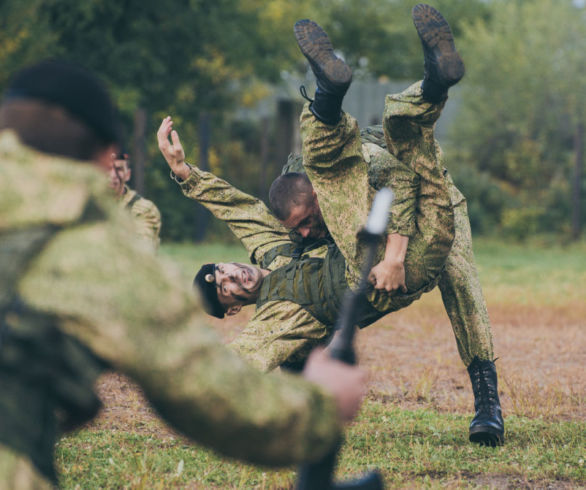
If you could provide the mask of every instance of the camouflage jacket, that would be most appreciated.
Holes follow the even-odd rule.
[[[363,157],[368,166],[368,178],[369,184],[373,189],[378,190],[383,187],[392,187],[394,194],[394,200],[390,211],[387,229],[387,234],[396,233],[411,237],[415,232],[415,219],[417,200],[417,195],[419,187],[419,176],[406,165],[395,165],[396,160],[386,149],[382,126],[368,126],[361,130],[362,150]],[[282,173],[294,172],[305,173],[301,154],[290,154],[287,163],[283,168]]]
[[[272,271],[291,262],[291,256],[287,254],[271,253],[271,261],[262,261],[265,255],[272,251],[287,248],[281,246],[292,243],[287,229],[282,226],[262,201],[235,188],[227,182],[208,172],[192,167],[190,177],[179,183],[184,195],[199,202],[211,211],[215,217],[224,221],[245,247],[253,264],[263,263],[263,267]],[[269,371],[296,357],[305,358],[313,345],[308,345],[307,338],[314,338],[318,343],[328,338],[331,332],[331,327],[321,323],[299,305],[290,301],[268,301],[258,308],[243,330],[231,344],[232,348],[261,370]],[[311,257],[326,257],[328,246],[324,245],[311,251]]]
[[[125,190],[120,200],[121,206],[129,211],[133,219],[139,235],[151,243],[156,250],[160,244],[161,216],[160,211],[154,203],[138,194],[135,190],[131,189],[125,185]]]
[[[284,251],[291,248],[292,239],[287,229],[282,226],[262,201],[237,189],[227,182],[208,172],[192,167],[189,178],[179,183],[184,195],[203,204],[218,218],[226,222],[234,234],[244,245],[253,264],[262,264],[263,268],[275,273],[281,270],[294,260],[300,264],[312,259],[326,259],[333,243],[326,240],[323,244],[303,251],[302,255],[294,259]],[[253,315],[236,339],[232,342],[231,347],[262,370],[271,370],[284,364],[295,364],[303,361],[315,346],[326,342],[332,334],[333,322],[319,321],[321,317],[298,301],[285,299],[274,293],[268,298],[260,298]],[[344,283],[338,289],[345,289],[346,285],[343,271],[338,279]],[[339,253],[342,263],[335,265],[345,268],[345,261]],[[385,313],[379,313],[377,318]]]
[[[188,180],[179,183],[184,195],[201,203],[217,217],[227,223],[233,233],[244,245],[253,264],[262,264],[265,269],[275,271],[291,262],[291,256],[275,253],[297,238],[282,226],[262,201],[235,188],[226,181],[193,166]],[[285,363],[296,363],[305,359],[312,348],[329,340],[334,324],[321,322],[308,309],[293,301],[276,299],[271,301],[263,301],[258,304],[254,314],[244,329],[231,345],[238,352],[263,370],[270,370]],[[390,184],[395,194],[387,232],[411,236],[415,231],[415,216],[419,177],[406,166],[389,165],[390,153],[384,149],[384,139],[381,128],[372,128],[372,132],[364,132],[362,151],[369,168],[369,182],[374,189]],[[301,157],[292,155],[283,170],[284,174],[291,171],[304,172]],[[313,257],[324,259],[328,253],[328,245],[324,244],[303,255],[301,259]]]
[[[4,130],[0,135],[0,243],[19,230],[43,224],[60,228],[27,267],[16,276],[15,290],[24,305],[52,319],[59,332],[86,347],[89,353],[108,367],[129,375],[140,384],[146,395],[164,418],[186,435],[226,455],[265,465],[283,465],[320,457],[339,436],[340,427],[333,399],[320,388],[297,377],[277,373],[268,376],[253,369],[221,343],[212,328],[208,327],[203,310],[170,264],[164,265],[154,256],[151,248],[136,238],[127,213],[122,213],[108,190],[104,176],[92,165],[42,154],[21,145],[13,133]],[[2,426],[27,424],[27,420],[12,420]],[[17,316],[3,318],[12,330]],[[8,255],[2,259],[2,267],[11,267]],[[10,406],[0,404],[0,410],[10,413]],[[0,442],[1,454],[6,454],[6,445]],[[27,411],[17,415],[26,419]],[[56,352],[53,357],[58,358],[64,353]]]

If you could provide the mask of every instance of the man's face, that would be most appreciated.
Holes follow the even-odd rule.
[[[288,218],[281,222],[285,227],[300,234],[304,238],[320,239],[326,236],[328,232],[327,227],[322,216],[315,192],[313,192],[309,198],[304,202],[292,206],[290,214]]]
[[[238,263],[217,263],[214,272],[217,293],[219,301],[224,307],[227,315],[232,315],[240,311],[241,307],[245,305],[254,303],[256,301],[263,277],[260,269],[246,264]]]
[[[109,186],[119,197],[123,192],[125,184],[130,180],[131,172],[127,160],[121,159],[117,159],[116,154],[112,154],[112,160],[108,171],[109,179]]]

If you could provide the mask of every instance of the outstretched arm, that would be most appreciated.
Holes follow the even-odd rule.
[[[211,211],[215,217],[226,222],[236,237],[240,239],[247,250],[253,263],[259,263],[265,253],[276,246],[291,242],[287,230],[280,224],[261,200],[239,190],[224,180],[217,177],[209,172],[203,171],[185,162],[185,154],[178,134],[173,128],[173,121],[169,115],[162,122],[157,134],[159,147],[171,170],[179,180],[179,184],[184,195],[189,198],[197,201]]]

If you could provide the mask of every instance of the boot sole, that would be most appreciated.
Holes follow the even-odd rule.
[[[352,80],[352,72],[349,66],[335,55],[333,51],[333,47],[329,38],[323,29],[316,23],[310,20],[305,19],[297,22],[294,26],[294,31],[297,42],[304,56],[308,59],[310,63],[325,75],[329,82],[342,88],[346,88]]]
[[[501,433],[487,427],[483,428],[479,427],[471,430],[469,434],[469,438],[470,442],[477,443],[483,446],[495,447],[504,445],[504,435]]]
[[[437,74],[441,80],[436,80],[446,86],[451,86],[457,83],[463,76],[465,72],[464,64],[460,56],[456,50],[453,37],[449,24],[445,19],[437,10],[430,6],[425,4],[418,4],[413,8],[412,13],[413,21],[419,36],[423,44],[430,49],[434,55],[437,68]]]

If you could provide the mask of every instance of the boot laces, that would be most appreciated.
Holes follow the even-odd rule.
[[[491,414],[496,408],[497,404],[497,395],[495,387],[490,381],[490,368],[488,367],[480,367],[475,372],[473,378],[473,389],[476,396],[477,404],[477,410],[483,413],[487,413]]]

